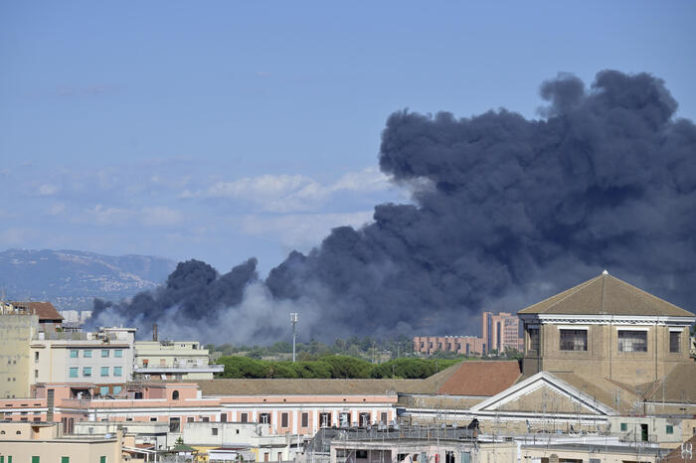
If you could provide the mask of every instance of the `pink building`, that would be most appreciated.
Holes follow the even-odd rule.
[[[508,313],[501,312],[497,314],[490,312],[482,312],[482,336],[483,342],[486,352],[496,351],[502,354],[507,349],[523,350],[523,341],[520,335],[521,323],[517,315]]]
[[[214,380],[189,383],[146,382],[129,384],[117,398],[95,398],[90,395],[90,384],[44,384],[36,386],[33,398],[17,399],[0,399],[1,419],[8,421],[40,422],[53,421],[62,422],[66,433],[71,433],[77,421],[167,422],[171,433],[177,436],[189,422],[230,422],[267,424],[270,434],[296,434],[310,437],[321,427],[367,425],[392,422],[396,417],[395,405],[398,398],[395,391],[379,382],[353,380]]]
[[[470,336],[462,336],[458,337],[454,336],[432,336],[428,337],[413,337],[413,346],[414,352],[423,353],[429,355],[437,351],[444,352],[451,352],[463,355],[480,355],[484,352],[483,347],[483,342],[481,338]]]

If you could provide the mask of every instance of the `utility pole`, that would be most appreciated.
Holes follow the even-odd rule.
[[[292,362],[294,363],[296,360],[296,325],[298,321],[298,313],[291,313],[290,315],[290,319],[292,326]]]

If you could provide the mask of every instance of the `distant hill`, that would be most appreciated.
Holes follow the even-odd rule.
[[[115,301],[131,297],[141,291],[151,289],[164,282],[176,265],[172,260],[156,257],[136,255],[116,256],[108,256],[87,252],[67,250],[21,250],[11,249],[0,253],[0,291],[4,291],[8,300],[50,300],[59,310],[91,310],[93,297]]]

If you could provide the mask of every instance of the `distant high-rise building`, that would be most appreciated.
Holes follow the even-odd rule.
[[[503,312],[496,314],[489,312],[483,312],[482,317],[482,336],[483,342],[486,352],[496,351],[502,354],[507,349],[523,350],[523,341],[520,335],[520,321],[517,315]]]

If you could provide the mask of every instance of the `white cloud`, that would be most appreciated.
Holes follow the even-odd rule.
[[[49,207],[48,212],[48,214],[51,215],[56,216],[61,214],[66,210],[66,206],[65,203],[59,202],[55,203],[54,203]]]
[[[178,224],[183,221],[183,214],[177,210],[164,207],[150,207],[142,209],[141,213],[141,222],[147,226],[169,226]]]
[[[244,234],[271,236],[279,241],[285,246],[292,249],[307,250],[319,244],[329,233],[331,229],[340,226],[349,225],[357,228],[372,221],[372,211],[360,211],[351,213],[303,214],[293,214],[278,216],[263,216],[251,215],[243,218],[241,224],[241,230]]]
[[[220,198],[249,201],[260,207],[263,211],[285,213],[315,210],[335,195],[346,192],[371,193],[385,190],[390,187],[389,178],[375,168],[368,168],[361,171],[347,173],[333,183],[323,184],[316,180],[302,175],[265,175],[254,177],[248,177],[231,181],[218,181],[205,190],[194,192],[187,189],[180,194],[179,198]]]
[[[97,204],[94,208],[87,210],[87,215],[96,223],[102,225],[110,225],[123,224],[133,219],[134,212],[126,209],[109,207],[105,207],[101,204]]]
[[[55,194],[59,191],[59,189],[56,185],[50,184],[44,184],[40,186],[39,187],[37,193],[41,196],[51,196]]]

